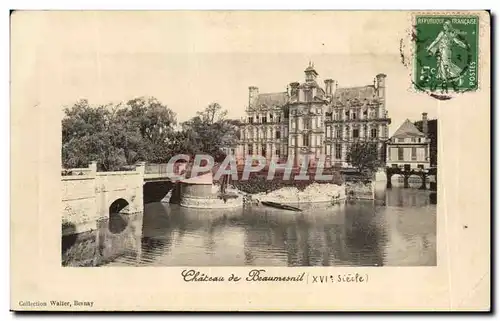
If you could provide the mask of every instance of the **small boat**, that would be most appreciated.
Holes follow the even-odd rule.
[[[265,201],[261,201],[260,203],[267,206],[285,210],[295,211],[297,212],[301,212],[303,211],[299,208],[287,205],[274,202]]]

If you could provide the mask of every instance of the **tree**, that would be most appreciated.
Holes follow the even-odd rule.
[[[347,156],[348,161],[352,166],[357,168],[360,173],[364,173],[369,174],[373,173],[376,169],[381,163],[379,157],[379,153],[377,143],[367,142],[358,142],[353,144],[352,144],[348,151]]]
[[[204,153],[212,156],[218,161],[224,158],[223,147],[233,147],[238,139],[240,121],[226,119],[227,112],[217,103],[211,104],[190,120],[182,124],[182,131],[176,131],[175,126],[177,122],[175,113],[156,99],[141,97],[130,100],[125,103],[94,106],[90,106],[87,100],[78,101],[70,108],[65,108],[65,116],[62,122],[63,132],[63,145],[62,152],[64,168],[85,167],[92,161],[97,161],[99,169],[104,171],[119,170],[125,165],[131,165],[141,161],[156,163],[166,163],[176,154],[191,154]]]
[[[167,147],[173,134],[176,121],[175,114],[167,107],[154,98],[144,98],[140,97],[129,101],[125,104],[105,105],[94,107],[89,105],[87,100],[78,101],[74,106],[65,109],[65,116],[62,122],[63,145],[62,152],[64,167],[86,167],[90,161],[96,160],[101,171],[117,170],[126,165],[132,165],[139,161],[154,162],[167,162],[169,154]]]
[[[109,105],[103,105],[96,107],[91,107],[86,100],[80,100],[71,108],[65,108],[65,116],[62,122],[62,147],[63,165],[66,167],[86,167],[91,161],[96,160],[101,168],[108,170],[119,167],[126,164],[125,155],[114,143],[114,135],[122,130],[113,125],[113,115],[110,110]]]
[[[198,112],[197,111],[197,115],[204,123],[211,124],[215,124],[215,123],[224,121],[226,116],[227,116],[227,110],[223,110],[221,105],[217,103],[212,103],[203,110],[204,111]]]
[[[175,113],[165,105],[161,104],[157,99],[150,97],[149,98],[140,97],[128,101],[123,110],[123,119],[127,124],[128,128],[132,131],[137,131],[141,139],[140,145],[136,146],[138,152],[138,156],[144,161],[156,163],[167,162],[170,156],[168,152],[167,146],[174,132],[174,128],[177,123]]]
[[[196,116],[182,124],[184,135],[189,138],[190,149],[195,153],[203,153],[211,155],[218,161],[224,158],[225,156],[222,150],[235,145],[238,139],[240,122],[236,120],[232,120],[226,119],[227,111],[223,109],[218,103],[212,103],[201,112],[197,112]]]
[[[176,114],[165,105],[161,104],[157,99],[151,97],[149,98],[140,97],[130,100],[126,104],[125,114],[133,127],[138,129],[143,139],[145,139],[152,144],[155,145],[166,142],[169,136],[174,130],[176,123]]]

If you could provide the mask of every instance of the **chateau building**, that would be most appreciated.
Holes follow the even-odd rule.
[[[430,167],[430,159],[429,155],[430,151],[430,140],[427,135],[428,128],[427,117],[427,113],[422,113],[422,126],[423,132],[418,129],[408,118],[397,130],[392,136],[390,140],[387,144],[387,166],[391,167],[395,167],[407,170],[419,168],[422,169],[426,169]]]
[[[257,87],[249,86],[249,98],[245,122],[240,128],[240,142],[237,149],[237,158],[244,159],[245,155],[260,155],[267,158],[276,157],[285,160],[291,155],[299,166],[306,156],[313,164],[322,155],[326,156],[326,165],[348,166],[347,154],[350,144],[359,141],[370,141],[378,144],[381,159],[384,159],[385,149],[384,143],[388,138],[388,126],[390,122],[386,108],[385,95],[385,74],[378,74],[372,84],[360,87],[338,87],[337,82],[331,79],[324,80],[324,89],[317,82],[318,74],[311,62],[305,70],[305,79],[304,83],[294,82],[290,83],[286,91],[275,93],[260,93]]]

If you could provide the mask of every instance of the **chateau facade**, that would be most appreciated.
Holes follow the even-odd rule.
[[[237,158],[241,160],[247,155],[259,155],[268,158],[277,157],[285,161],[290,156],[294,157],[295,164],[300,165],[306,157],[314,164],[321,156],[326,156],[326,166],[348,166],[347,154],[351,143],[362,141],[377,143],[381,160],[385,160],[384,144],[388,137],[388,126],[390,122],[386,108],[385,83],[386,74],[378,74],[374,79],[372,84],[360,87],[338,87],[337,82],[331,79],[324,80],[324,89],[317,82],[318,73],[310,63],[305,70],[305,79],[304,83],[292,82],[285,92],[271,93],[260,93],[257,87],[249,86],[249,99],[244,123],[240,128],[240,140],[237,150]]]

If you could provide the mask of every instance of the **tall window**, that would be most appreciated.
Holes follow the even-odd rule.
[[[400,147],[398,149],[398,159],[399,161],[403,161],[404,159],[404,148]]]
[[[248,155],[253,155],[253,146],[252,144],[248,144]]]
[[[301,145],[305,146],[309,146],[309,136],[308,134],[304,134],[303,137],[303,144]]]
[[[268,117],[264,116],[262,118],[262,123],[265,123],[263,124],[267,123],[267,118]]]
[[[275,152],[276,156],[278,156],[279,158],[280,154],[280,149],[278,148],[276,148]]]
[[[376,138],[377,136],[377,130],[376,128],[372,128],[371,131],[371,136],[372,138]]]
[[[280,131],[276,131],[275,133],[275,137],[278,139],[282,138],[281,137],[280,133],[281,135],[281,132]]]
[[[342,137],[342,130],[339,128],[337,128],[336,131],[336,138],[341,139]]]
[[[411,158],[413,161],[417,160],[417,151],[416,147],[412,147],[411,150]]]
[[[248,122],[251,124],[253,124],[253,117],[248,117]]]
[[[359,129],[353,129],[353,138],[359,138]]]
[[[345,136],[346,140],[349,140],[350,134],[350,129],[347,125],[346,128],[346,138]]]
[[[329,137],[327,138],[331,137],[331,128],[330,126],[326,126],[326,137]]]
[[[266,146],[264,146],[266,145],[262,146],[261,153],[261,155],[265,157],[266,155]]]
[[[341,159],[341,157],[342,145],[340,144],[335,144],[335,158],[337,159]]]

